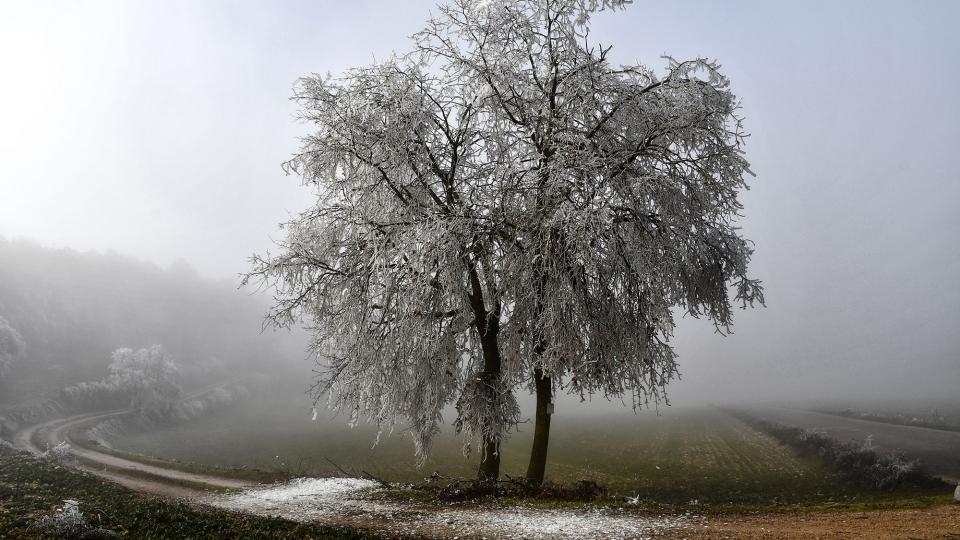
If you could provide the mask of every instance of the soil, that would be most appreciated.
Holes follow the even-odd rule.
[[[960,539],[960,503],[921,509],[841,512],[768,514],[712,518],[706,527],[676,531],[671,535],[676,538],[699,539],[733,538],[740,539],[848,539],[860,538],[879,539]]]

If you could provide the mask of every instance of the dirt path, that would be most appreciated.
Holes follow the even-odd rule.
[[[101,418],[105,419],[123,412],[124,411],[114,411],[109,413],[97,414],[84,414],[55,420],[24,428],[14,434],[13,443],[15,447],[37,455],[43,453],[48,447],[52,447],[64,441],[51,436],[39,437],[41,432],[59,427],[69,428],[78,423],[90,421],[96,418]],[[135,490],[170,497],[188,497],[196,494],[195,490],[171,484],[152,481],[141,478],[133,478],[108,471],[106,468],[88,464],[81,464],[77,463],[76,468],[86,471]],[[71,451],[76,454],[77,448],[71,447]],[[41,437],[45,442],[40,442]]]
[[[192,473],[137,462],[76,444],[70,437],[71,430],[80,426],[95,424],[123,414],[123,410],[82,414],[27,427],[14,435],[14,446],[38,453],[64,442],[71,445],[70,452],[81,461],[79,467],[137,490],[168,496],[196,496],[203,493],[202,487],[238,489],[255,485],[250,482],[208,475]],[[192,488],[182,483],[199,484],[201,489]]]
[[[15,433],[12,440],[14,446],[34,454],[39,454],[64,442],[70,445],[70,451],[78,460],[75,467],[138,491],[168,497],[196,498],[206,495],[210,489],[239,489],[255,485],[254,483],[210,475],[192,473],[151,465],[120,457],[77,444],[70,439],[70,431],[85,425],[91,426],[126,413],[125,409],[91,412],[53,420],[30,426],[25,426]],[[194,391],[182,397],[183,402],[195,399],[222,386],[214,385]]]
[[[761,539],[811,540],[816,539],[873,539],[892,540],[925,539],[960,540],[960,505],[954,504],[925,509],[849,512],[766,514],[751,516],[733,516],[712,518],[707,526],[680,531],[670,537],[694,539],[734,538],[748,540]]]

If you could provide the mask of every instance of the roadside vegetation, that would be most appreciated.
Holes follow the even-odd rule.
[[[845,408],[841,410],[817,409],[816,412],[861,420],[891,424],[960,432],[960,424],[950,422],[945,415],[935,408],[925,413],[915,414],[900,412],[884,412],[866,411],[849,408]]]
[[[919,461],[910,459],[901,453],[882,453],[873,446],[870,437],[858,444],[836,440],[823,433],[779,424],[738,411],[726,411],[751,427],[771,436],[800,455],[818,459],[826,466],[834,470],[845,482],[868,489],[891,491],[900,488],[913,491],[934,490],[945,491],[949,485],[927,473]]]

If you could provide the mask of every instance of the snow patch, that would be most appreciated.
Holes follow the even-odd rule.
[[[670,530],[686,528],[696,524],[702,526],[703,519],[689,514],[681,515],[655,516],[621,515],[603,510],[545,510],[517,507],[511,507],[495,510],[464,510],[443,512],[443,516],[448,524],[491,535],[496,538],[551,539],[567,538],[580,540],[618,538],[651,538]]]
[[[566,538],[580,540],[615,538],[653,538],[667,531],[706,525],[706,518],[690,514],[651,516],[615,509],[541,509],[518,506],[495,507],[443,506],[380,501],[367,497],[369,490],[379,488],[375,481],[352,478],[299,478],[286,483],[245,489],[241,492],[216,496],[207,502],[216,506],[268,516],[278,516],[302,522],[316,522],[376,529],[394,535],[425,534],[429,536],[513,538],[541,540]]]
[[[276,484],[264,487],[248,488],[239,493],[229,495],[213,503],[218,506],[242,509],[257,513],[273,510],[278,510],[281,515],[302,515],[306,518],[334,514],[352,501],[347,495],[360,490],[377,486],[376,482],[364,479],[350,478],[298,478],[282,484]]]

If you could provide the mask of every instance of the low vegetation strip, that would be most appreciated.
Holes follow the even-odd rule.
[[[872,445],[869,438],[860,444],[839,441],[819,432],[786,426],[736,410],[724,409],[730,414],[755,429],[771,436],[804,456],[819,458],[828,466],[837,471],[842,478],[859,486],[880,490],[892,490],[899,487],[927,489],[944,489],[949,487],[945,482],[926,473],[916,460],[909,460],[901,453],[885,454],[877,451]]]
[[[198,538],[220,539],[241,538],[288,538],[321,539],[336,538],[355,539],[371,537],[361,532],[296,522],[273,517],[262,517],[191,505],[185,501],[150,498],[89,474],[37,459],[29,454],[0,445],[0,539],[64,538],[44,528],[41,523],[50,524],[74,504],[63,501],[74,501],[86,527],[76,530],[107,529],[125,537],[143,539]]]
[[[949,423],[945,416],[934,410],[924,415],[914,415],[902,413],[889,413],[862,411],[847,408],[839,410],[814,409],[815,412],[843,417],[882,423],[948,431],[960,432],[960,425]]]

